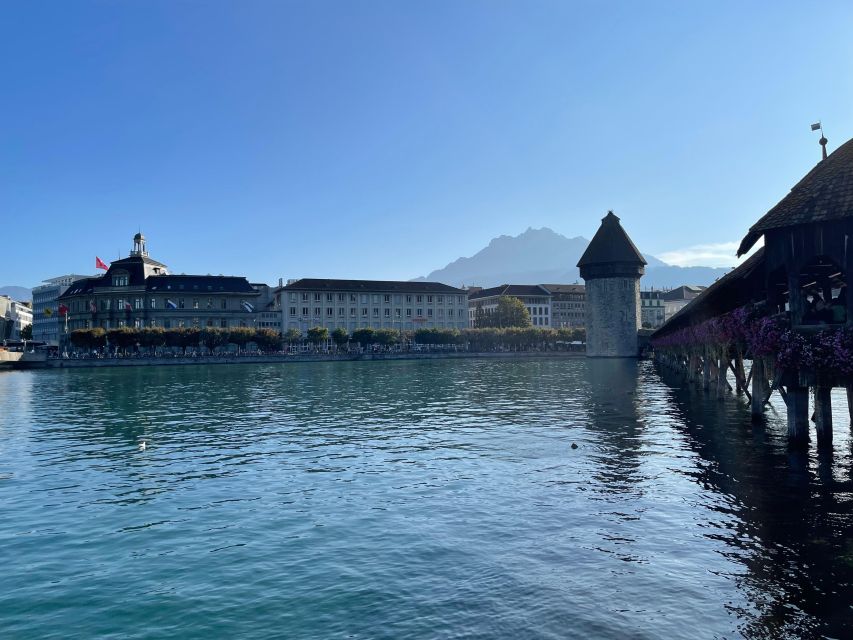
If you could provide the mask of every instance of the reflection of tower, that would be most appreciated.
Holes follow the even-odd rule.
[[[148,255],[146,248],[145,237],[141,232],[136,234],[133,239],[133,249],[130,255],[135,256],[147,257]]]
[[[641,311],[639,297],[640,279],[644,272],[645,260],[619,223],[619,218],[611,211],[602,219],[602,223],[577,265],[586,285],[586,322],[587,342],[586,353],[588,357],[637,357],[637,338]]]

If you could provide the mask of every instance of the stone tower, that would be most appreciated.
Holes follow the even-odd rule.
[[[641,311],[640,302],[640,279],[644,272],[645,260],[621,226],[618,218],[611,210],[602,220],[602,224],[577,264],[586,286],[586,325],[587,339],[586,356],[591,357],[636,357],[638,353],[637,333],[640,326]]]

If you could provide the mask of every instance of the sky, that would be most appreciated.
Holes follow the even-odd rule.
[[[176,273],[228,273],[263,282],[300,277],[402,279],[417,278],[484,247],[493,237],[545,226],[565,235],[591,237],[607,210],[614,209],[640,250],[675,264],[731,265],[742,235],[821,157],[813,122],[822,120],[830,151],[853,135],[853,2],[756,2],[390,1],[74,1],[4,2],[0,16],[0,285],[32,286],[61,273],[93,273],[96,255],[107,261],[126,255],[138,229],[147,236],[149,253]]]

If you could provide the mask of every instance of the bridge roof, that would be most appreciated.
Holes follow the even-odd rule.
[[[819,163],[794,186],[786,196],[751,227],[742,241],[738,250],[739,256],[747,252],[766,231],[779,228],[853,217],[853,138],[840,146],[824,160]]]

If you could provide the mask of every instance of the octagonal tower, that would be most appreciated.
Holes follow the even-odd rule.
[[[638,357],[637,336],[641,318],[640,295],[640,279],[644,273],[646,261],[623,229],[617,216],[611,210],[603,219],[600,227],[577,264],[586,286],[586,356],[591,357]]]

